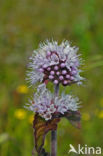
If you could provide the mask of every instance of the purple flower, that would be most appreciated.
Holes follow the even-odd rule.
[[[55,41],[51,41],[53,42],[46,41],[46,43],[40,44],[38,49],[34,51],[32,57],[30,58],[30,62],[28,66],[29,69],[27,75],[27,79],[30,80],[31,84],[31,85],[36,83],[37,82],[44,82],[47,80],[57,83],[57,81],[63,85],[65,86],[74,83],[80,84],[83,79],[80,75],[81,70],[79,70],[81,63],[80,55],[77,54],[78,48],[76,47],[71,47],[69,42],[67,41],[63,41],[59,46],[58,43]],[[63,78],[61,81],[60,76],[60,75],[64,77]],[[50,76],[53,75],[52,77]]]
[[[63,114],[69,110],[73,111],[77,111],[78,109],[78,98],[74,98],[70,95],[65,95],[64,92],[61,96],[55,97],[54,96],[47,88],[46,90],[46,85],[44,84],[42,84],[38,86],[37,93],[34,94],[33,99],[34,100],[30,101],[29,107],[25,107],[34,112],[40,113],[38,114],[43,117],[46,121],[47,120],[51,119],[54,113],[59,113]]]

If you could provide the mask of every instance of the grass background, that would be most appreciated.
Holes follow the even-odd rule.
[[[69,90],[68,86],[66,89],[67,93],[70,89],[73,94],[78,96],[82,102],[82,106],[81,110],[82,116],[82,126],[81,130],[77,130],[69,124],[67,120],[63,119],[60,123],[58,129],[58,156],[68,156],[69,144],[73,144],[77,148],[78,144],[91,146],[95,147],[99,146],[103,148],[103,15],[103,0],[34,0],[0,0],[0,156],[30,156],[34,145],[33,136],[32,122],[33,114],[27,111],[23,108],[24,104],[26,103],[30,93],[30,89],[28,89],[25,81],[26,65],[28,61],[28,57],[32,54],[33,49],[37,48],[39,43],[43,41],[48,38],[52,38],[60,43],[64,39],[70,40],[72,44],[77,46],[80,48],[80,52],[85,61],[85,66],[82,67],[84,71],[82,75],[88,79],[84,82],[84,86],[78,87],[74,84]],[[46,138],[45,146],[49,152],[49,135],[47,140]]]

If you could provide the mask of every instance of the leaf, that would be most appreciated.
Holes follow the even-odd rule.
[[[81,121],[81,116],[79,111],[69,111],[65,113],[64,116],[65,117],[69,120],[71,124],[77,128],[81,129],[79,128],[81,128],[80,119]]]
[[[45,136],[48,132],[48,131],[52,130],[56,130],[57,128],[57,124],[60,120],[60,118],[53,118],[52,120],[46,121],[41,117],[40,117],[38,113],[36,113],[35,116],[33,124],[34,132],[35,142],[35,146],[36,150],[39,154],[42,153],[43,153],[43,148],[42,148],[44,144]]]
[[[80,129],[81,127],[80,121],[81,119],[81,115],[79,111],[71,111],[69,110],[63,114],[59,113],[57,113],[52,117],[55,118],[60,118],[64,117],[68,119],[73,126],[75,126],[75,127]]]
[[[80,124],[81,115],[80,114],[78,111],[70,111],[70,110],[64,113],[65,114],[57,113],[53,114],[53,116],[51,120],[47,121],[41,117],[40,116],[38,113],[35,114],[33,124],[34,132],[35,142],[35,146],[37,153],[38,151],[39,156],[50,156],[50,154],[46,152],[44,148],[43,147],[46,134],[51,130],[55,130],[57,129],[57,125],[60,120],[60,118],[64,117],[68,119],[72,125],[76,127],[76,128],[80,128],[81,127]]]

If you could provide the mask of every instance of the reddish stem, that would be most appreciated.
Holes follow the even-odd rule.
[[[51,130],[51,156],[56,156],[57,150],[57,130],[53,130],[52,132]],[[55,86],[54,96],[58,96],[59,92],[59,85],[60,84],[56,85]]]
[[[51,135],[51,156],[56,156],[57,150],[57,130],[52,130]]]

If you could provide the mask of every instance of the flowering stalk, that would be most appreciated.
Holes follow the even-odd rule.
[[[51,133],[51,156],[56,156],[57,150],[57,130],[52,130]],[[54,96],[58,96],[59,92],[59,84],[57,84],[56,86],[55,84],[54,95]]]
[[[35,145],[36,152],[37,152],[39,156],[47,156],[49,155],[45,150],[43,147],[45,139],[46,134],[50,131],[51,131],[51,156],[56,156],[57,150],[57,125],[61,118],[64,117],[69,120],[71,124],[75,126],[76,128],[80,128],[80,122],[81,116],[78,110],[79,106],[79,99],[69,94],[68,95],[63,92],[60,96],[59,93],[59,86],[60,84],[66,87],[71,85],[75,83],[76,84],[80,85],[84,79],[84,78],[80,76],[80,74],[81,70],[79,68],[82,62],[81,61],[80,55],[77,53],[78,49],[77,47],[71,47],[70,43],[67,41],[63,41],[60,45],[55,41],[51,41],[53,42],[46,41],[45,43],[41,44],[40,44],[38,49],[34,51],[32,57],[30,57],[30,61],[28,65],[27,80],[29,80],[32,86],[38,82],[42,83],[37,87],[37,93],[36,91],[33,95],[32,101],[31,99],[26,107],[27,108],[35,113],[33,124],[34,131]],[[49,81],[53,83],[55,88],[54,90],[54,94],[50,93],[52,92],[47,89],[47,84]]]

